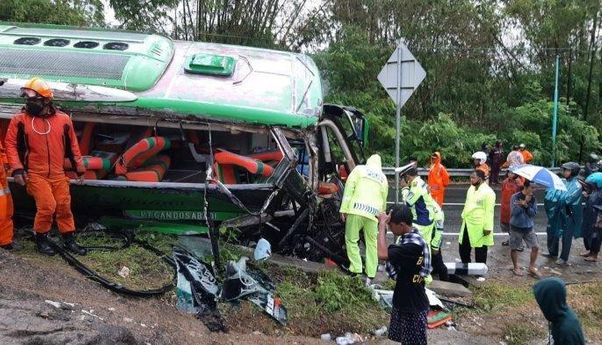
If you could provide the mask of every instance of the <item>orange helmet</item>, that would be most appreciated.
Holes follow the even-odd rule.
[[[38,77],[34,77],[26,82],[24,86],[21,89],[23,96],[31,97],[36,95],[30,95],[27,91],[34,91],[40,96],[51,99],[53,98],[53,91],[46,82],[42,79]]]

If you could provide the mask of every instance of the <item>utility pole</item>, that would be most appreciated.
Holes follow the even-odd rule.
[[[552,158],[552,162],[551,166],[555,168],[557,150],[556,145],[557,123],[558,109],[559,85],[559,63],[560,59],[558,54],[556,55],[555,76],[554,99],[552,126],[552,139],[553,149]]]

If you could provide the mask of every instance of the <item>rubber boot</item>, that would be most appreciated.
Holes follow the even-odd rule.
[[[70,234],[62,235],[64,244],[64,247],[69,251],[75,254],[83,256],[87,254],[87,249],[83,248],[77,244],[73,235],[73,233],[68,233]]]
[[[52,256],[56,254],[55,250],[50,246],[48,236],[45,232],[45,234],[36,233],[35,240],[36,238],[36,243],[38,252],[50,256]]]

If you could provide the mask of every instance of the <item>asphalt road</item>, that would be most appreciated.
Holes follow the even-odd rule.
[[[469,185],[464,185],[452,185],[447,189],[443,208],[446,217],[443,241],[441,248],[445,262],[459,262],[458,245],[458,235],[461,224],[461,213]],[[569,261],[570,265],[564,267],[555,265],[553,261],[541,256],[538,257],[537,264],[543,276],[548,276],[552,275],[559,276],[568,281],[582,281],[602,279],[602,262],[590,263],[583,260],[578,254],[584,250],[583,239],[573,239]],[[508,235],[501,232],[499,223],[501,194],[499,188],[496,186],[496,206],[495,211],[494,246],[489,248],[487,263],[489,267],[489,277],[496,277],[505,279],[512,276],[510,271],[511,265],[509,247],[502,246],[501,242],[507,239]],[[540,247],[540,253],[547,252],[547,238],[546,233],[547,218],[542,204],[545,190],[542,188],[535,191],[538,204],[538,211],[535,222],[535,227]],[[519,262],[522,267],[528,267],[528,249],[519,255]],[[390,201],[394,201],[394,190],[390,191],[389,197]]]
[[[443,208],[445,215],[445,233],[458,233],[461,226],[461,214],[469,185],[466,184],[450,185],[446,190]],[[535,223],[536,232],[545,232],[547,221],[543,204],[544,190],[539,188],[536,192],[536,200],[539,205]],[[495,224],[494,233],[501,233],[499,222],[500,216],[500,211],[501,193],[498,186],[493,189],[496,193]],[[391,189],[389,193],[389,203],[393,205],[395,197],[395,190]]]

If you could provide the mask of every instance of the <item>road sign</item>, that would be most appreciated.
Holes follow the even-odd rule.
[[[377,77],[379,81],[392,99],[399,107],[403,107],[414,91],[426,77],[426,73],[420,64],[402,41],[400,41],[396,49],[390,57]],[[397,95],[400,90],[402,95]]]
[[[400,118],[401,108],[410,97],[426,76],[425,71],[404,43],[402,39],[400,39],[397,47],[379,74],[378,79],[397,106],[396,113],[396,154],[395,169],[399,168],[400,152]],[[395,203],[398,204],[399,200],[399,175],[395,174]]]

